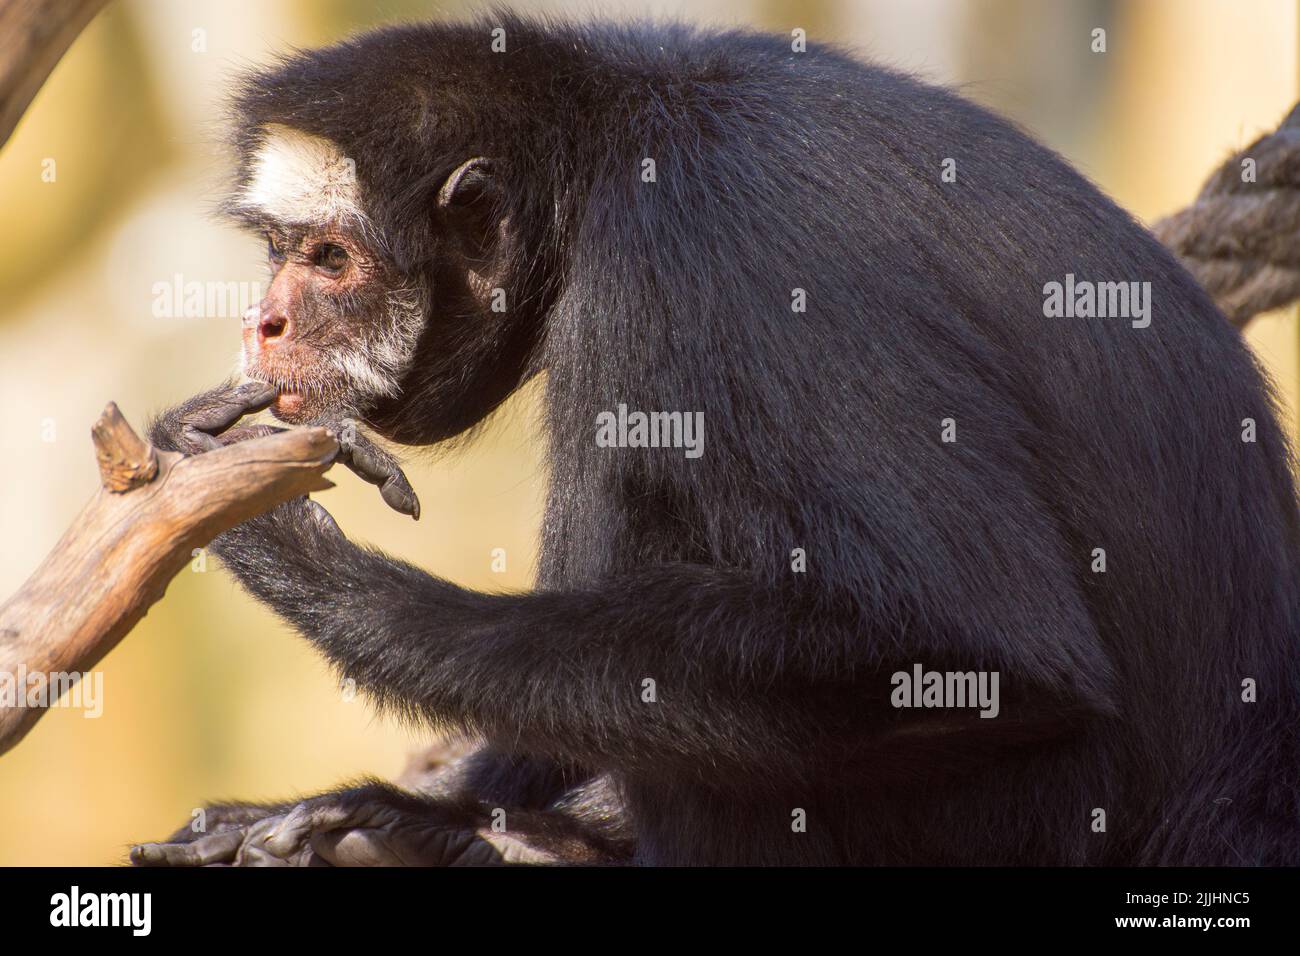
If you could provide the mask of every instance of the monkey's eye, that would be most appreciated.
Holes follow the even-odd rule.
[[[343,269],[349,259],[347,251],[342,247],[335,244],[326,243],[321,248],[317,257],[317,264],[322,268],[331,272],[338,272]]]
[[[279,245],[275,236],[268,233],[267,238],[267,250],[268,256],[272,261],[279,262],[285,258],[283,249]]]

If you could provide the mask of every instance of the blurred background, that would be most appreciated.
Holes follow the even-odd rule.
[[[227,168],[219,144],[223,92],[232,74],[290,47],[325,44],[373,24],[414,17],[452,18],[477,8],[451,0],[113,0],[60,63],[0,157],[0,547],[0,599],[20,587],[98,485],[88,427],[111,398],[133,423],[219,380],[235,365],[239,308],[185,310],[185,284],[245,283],[255,300],[266,277],[262,245],[215,221],[211,208]],[[1139,219],[1150,222],[1189,203],[1213,166],[1279,122],[1297,98],[1297,0],[682,0],[678,2],[515,0],[521,11],[660,15],[788,33],[795,28],[946,85],[1008,116],[1064,155]],[[183,571],[137,629],[104,662],[104,709],[99,720],[56,708],[0,764],[0,865],[120,863],[130,842],[164,836],[210,798],[275,799],[322,789],[364,773],[394,777],[424,734],[373,716],[363,698],[351,699],[305,643],[245,597],[213,562],[204,572]],[[544,497],[534,386],[514,398],[476,444],[407,469],[424,506],[418,525],[386,509],[375,490],[343,472],[321,499],[348,532],[469,587],[496,590],[528,587]],[[1297,414],[1297,336],[1294,315],[1259,317],[1247,335],[1279,387],[1293,436]],[[1107,53],[1091,53],[1091,30],[1107,30]],[[494,549],[504,549],[505,570],[494,569]]]

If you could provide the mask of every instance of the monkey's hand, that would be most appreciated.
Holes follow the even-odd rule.
[[[267,425],[232,429],[233,425],[245,416],[259,412],[270,406],[277,394],[274,387],[256,382],[235,385],[228,383],[192,397],[179,405],[160,414],[151,424],[149,430],[150,441],[156,448],[192,455],[219,448],[227,444],[280,430]]]
[[[244,417],[265,410],[275,400],[277,391],[271,386],[257,381],[237,385],[228,383],[198,395],[158,416],[150,427],[150,438],[155,447],[189,455],[197,454],[239,441],[285,430],[276,426],[261,424],[234,426]],[[359,431],[354,421],[316,421],[309,424],[329,429],[340,445],[335,461],[346,466],[364,480],[378,486],[384,500],[393,508],[418,520],[420,509],[418,498],[395,458]]]
[[[364,480],[379,487],[382,499],[395,510],[419,520],[420,505],[416,494],[395,458],[357,430],[355,421],[345,420],[341,422],[316,423],[326,426],[336,438],[340,447],[335,460],[345,465]]]
[[[516,833],[494,825],[490,814],[481,808],[427,800],[378,782],[361,787],[317,796],[287,808],[272,808],[269,814],[242,824],[236,822],[190,840],[183,829],[166,842],[137,845],[131,852],[132,864],[148,866],[444,866],[564,863],[571,858],[562,853],[568,843],[578,852],[581,843],[538,830]],[[503,810],[499,820],[507,821]]]

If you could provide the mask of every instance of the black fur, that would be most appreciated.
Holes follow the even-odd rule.
[[[544,368],[551,482],[537,591],[521,596],[475,594],[330,534],[295,504],[224,535],[217,548],[243,581],[381,700],[442,725],[472,728],[501,752],[583,766],[614,781],[645,863],[801,863],[1270,864],[1300,861],[1297,517],[1287,451],[1262,377],[1245,346],[1189,275],[1141,228],[1060,159],[1001,120],[955,96],[822,47],[792,54],[787,38],[666,26],[571,26],[500,17],[467,25],[400,26],[289,59],[246,83],[236,104],[245,156],[261,123],[281,122],[333,139],[356,163],[366,202],[400,269],[433,283],[431,327],[401,399],[371,421],[410,444],[440,440],[478,422],[529,374]],[[511,327],[479,335],[439,315],[436,280],[443,241],[431,209],[446,174],[474,155],[493,158],[517,250],[510,265]],[[918,663],[932,669],[1000,671],[1002,716],[892,709],[890,675]],[[1152,282],[1153,322],[1143,330],[1122,319],[1045,319],[1043,285],[1065,277]],[[595,447],[596,415],[617,408],[704,412],[706,453]],[[490,28],[505,26],[509,52],[490,53]],[[642,158],[656,159],[658,183],[640,182]],[[791,548],[807,549],[807,573],[791,571]],[[1241,702],[1242,679],[1258,681],[1259,702]],[[957,420],[958,442],[940,442],[942,419]],[[807,314],[791,312],[793,288],[807,289]],[[957,183],[939,181],[944,158],[957,159]],[[641,702],[642,679],[656,680],[658,703]],[[543,772],[563,790],[583,774]],[[807,811],[807,833],[791,832],[794,809]],[[1258,422],[1258,442],[1241,441],[1245,418]],[[1094,807],[1107,811],[1107,832],[1092,832]],[[1106,549],[1108,571],[1089,568],[1096,547]]]

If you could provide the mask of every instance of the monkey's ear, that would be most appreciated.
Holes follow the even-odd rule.
[[[464,162],[450,174],[438,193],[438,204],[441,209],[465,208],[482,204],[489,205],[494,198],[497,188],[492,161],[481,156]]]
[[[457,239],[460,251],[471,259],[479,260],[489,257],[499,246],[504,236],[505,223],[500,217],[500,183],[498,173],[499,165],[482,156],[461,163],[448,177],[438,192],[437,204],[443,223]]]

